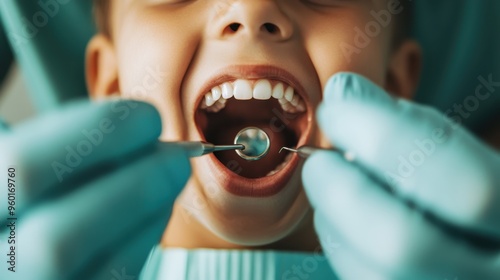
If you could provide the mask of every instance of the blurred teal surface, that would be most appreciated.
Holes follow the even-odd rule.
[[[1,0],[0,9],[2,17],[12,48],[26,78],[30,92],[39,112],[49,110],[71,99],[87,96],[84,75],[84,57],[86,44],[95,31],[92,23],[91,12],[91,0],[43,0],[39,1],[29,0]],[[44,6],[38,3],[47,3]]]
[[[0,83],[4,79],[10,68],[12,61],[13,58],[11,49],[8,43],[8,39],[6,36],[5,29],[0,24]],[[0,23],[1,21],[1,14],[0,16]]]

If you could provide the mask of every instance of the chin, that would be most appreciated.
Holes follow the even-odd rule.
[[[227,191],[215,181],[210,181],[211,173],[207,173],[204,161],[193,162],[193,170],[196,177],[192,186],[205,202],[195,206],[197,199],[191,193],[185,196],[182,203],[204,227],[221,239],[231,243],[243,246],[261,246],[276,242],[291,234],[304,222],[311,208],[302,187],[300,180],[300,168],[293,173],[289,182],[283,187],[281,191],[271,196],[249,197],[235,195]],[[200,181],[210,183],[201,184]],[[197,171],[202,171],[200,175]]]

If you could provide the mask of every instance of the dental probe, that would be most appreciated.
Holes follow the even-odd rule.
[[[215,145],[211,143],[200,141],[193,141],[189,142],[171,142],[166,144],[173,144],[181,147],[185,149],[188,153],[188,157],[198,157],[212,153],[221,151],[238,150],[244,150],[245,146],[240,144],[232,145]]]
[[[355,157],[353,153],[348,152],[344,152],[338,149],[332,148],[321,148],[309,146],[302,146],[295,149],[286,147],[282,147],[279,152],[280,153],[284,150],[290,151],[291,152],[296,153],[302,158],[307,158],[317,151],[330,151],[337,152],[342,154],[346,160],[351,161],[351,162],[355,160]]]
[[[269,137],[262,129],[255,127],[248,127],[239,131],[234,140],[234,145],[215,145],[211,143],[200,141],[163,142],[163,145],[174,145],[182,148],[187,151],[189,157],[198,157],[212,153],[222,151],[226,151],[235,150],[240,157],[248,161],[255,161],[260,159],[266,155],[270,148],[270,141]]]

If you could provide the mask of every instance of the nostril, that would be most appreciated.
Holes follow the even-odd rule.
[[[237,23],[233,23],[229,25],[229,28],[234,32],[238,31],[239,27],[240,29],[241,24]]]
[[[273,23],[267,22],[260,26],[260,32],[269,34],[274,35],[281,33],[282,31],[279,26]],[[226,26],[223,32],[223,34],[229,35],[233,34],[233,35],[241,31],[244,27],[245,26],[240,23],[236,22],[234,22],[227,25]]]
[[[264,29],[271,34],[274,34],[278,32],[279,30],[279,29],[275,24],[269,23],[265,23],[263,26]]]

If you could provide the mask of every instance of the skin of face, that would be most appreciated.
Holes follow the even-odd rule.
[[[143,100],[152,103],[160,112],[163,122],[161,141],[200,140],[194,121],[194,115],[201,85],[216,72],[222,69],[244,65],[269,65],[288,70],[303,86],[310,101],[311,117],[323,97],[322,90],[330,76],[342,71],[361,73],[396,96],[411,98],[418,81],[420,65],[420,50],[415,42],[407,40],[394,49],[392,42],[393,25],[384,28],[356,53],[349,56],[342,49],[342,45],[356,46],[357,29],[362,30],[375,19],[370,12],[387,9],[387,0],[272,0],[205,0],[189,1],[167,0],[114,0],[109,17],[111,36],[97,34],[89,44],[87,52],[87,81],[92,97],[98,99],[118,94],[124,98]],[[203,159],[192,159],[193,174],[175,204],[173,213],[161,241],[164,247],[204,248],[263,248],[312,251],[319,247],[312,221],[312,212],[301,185],[300,166],[282,191],[270,197],[254,198],[236,196],[222,189],[217,183],[216,172],[210,172]],[[312,133],[308,144],[325,147],[329,145],[312,118]],[[278,27],[278,32],[271,33],[262,28],[268,22]],[[237,32],[231,32],[230,27],[234,22],[241,25]]]

